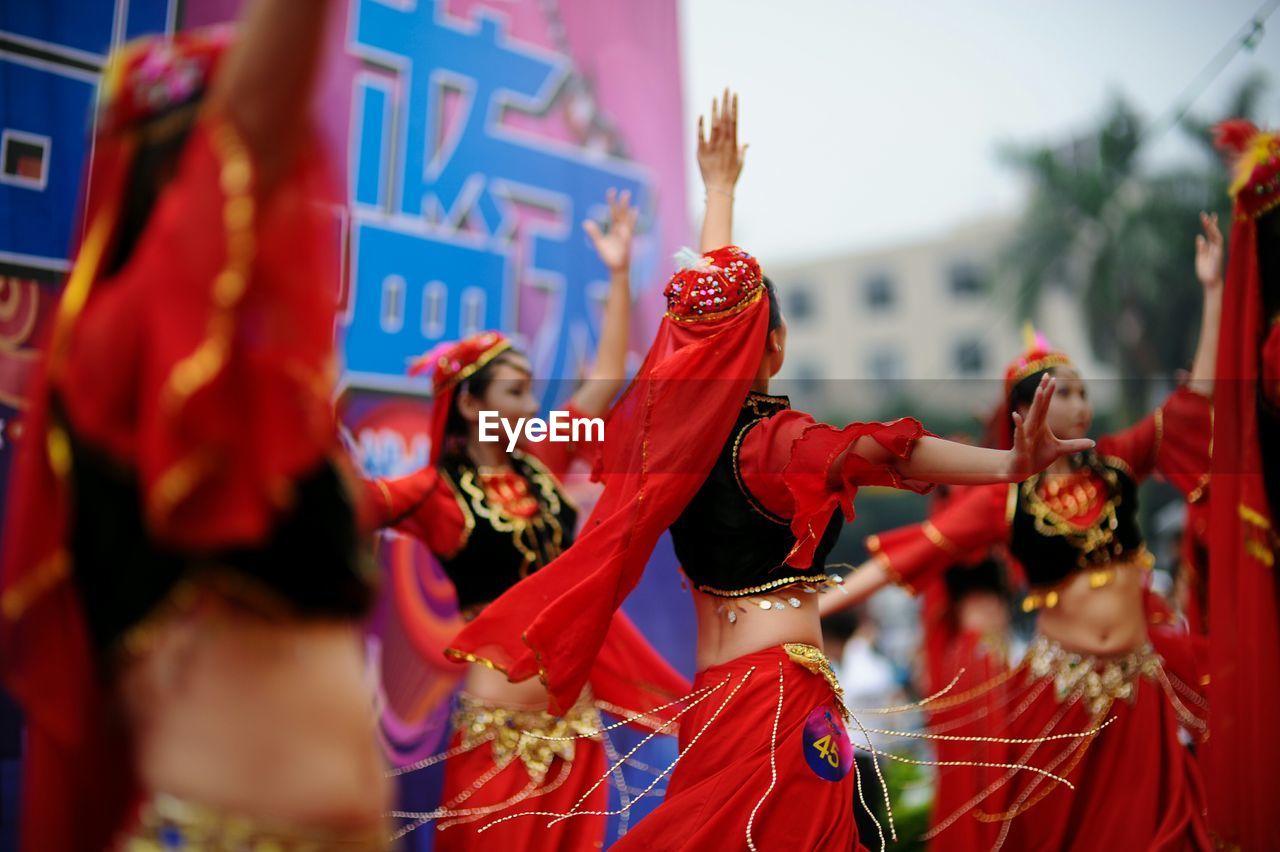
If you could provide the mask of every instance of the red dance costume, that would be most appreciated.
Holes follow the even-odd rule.
[[[1186,637],[1168,628],[1150,627],[1150,644],[1113,657],[1077,654],[1039,635],[1020,665],[984,685],[940,699],[934,709],[971,708],[975,700],[1002,706],[1003,736],[1030,739],[1091,730],[1113,719],[1101,733],[1008,747],[1004,762],[1038,768],[1072,782],[1074,791],[1045,775],[1014,781],[1012,770],[936,825],[936,831],[970,818],[999,826],[995,842],[1017,849],[1175,849],[1210,848],[1204,816],[1204,790],[1195,761],[1179,740],[1180,726],[1199,736],[1206,733],[1202,670]],[[1032,586],[1024,610],[1057,606],[1060,586],[1086,571],[1093,589],[1110,584],[1122,567],[1151,566],[1137,523],[1137,483],[1157,469],[1185,493],[1194,487],[1206,465],[1210,418],[1209,400],[1180,389],[1157,411],[1126,431],[1101,438],[1069,481],[1044,483],[1044,473],[1014,485],[976,486],[925,523],[868,538],[868,546],[893,577],[908,588],[919,587],[953,563],[956,555],[1005,543]],[[1033,350],[1010,369],[1007,387],[1044,369],[1069,363],[1060,353]]]
[[[136,634],[189,584],[216,581],[216,589],[297,617],[360,619],[373,592],[358,566],[351,496],[345,491],[331,405],[337,258],[326,206],[334,197],[320,156],[308,145],[268,195],[256,183],[256,166],[229,121],[196,105],[226,49],[222,34],[184,33],[171,41],[148,39],[125,47],[108,68],[87,191],[87,228],[61,299],[39,379],[34,385],[10,499],[3,567],[0,649],[5,684],[25,709],[28,741],[24,783],[23,848],[38,851],[106,849],[141,796],[108,686],[113,667]],[[164,184],[127,258],[117,244],[129,228],[134,154],[167,125],[171,134],[180,109],[195,113],[172,179]]]
[[[1005,563],[988,549],[981,548],[971,553],[949,552],[952,565],[923,587],[921,613],[923,632],[923,694],[932,695],[950,687],[949,693],[962,694],[1004,674],[1008,669],[1009,641],[1008,628],[1001,632],[984,632],[960,624],[960,610],[969,594],[989,594],[1006,603],[1009,592]],[[1002,762],[1005,746],[982,741],[939,740],[934,742],[937,763],[932,820],[933,828],[960,809],[1002,774],[1000,769],[976,764]],[[962,706],[928,712],[928,730],[934,734],[980,738],[1005,736],[1003,692],[990,689]],[[996,841],[998,826],[973,819],[961,819],[947,830],[944,847],[960,849],[989,849]],[[929,512],[932,518],[965,493],[964,488],[950,487],[934,491]]]
[[[721,613],[732,624],[745,607],[786,610],[831,582],[822,565],[861,484],[904,486],[893,468],[845,451],[865,435],[904,459],[925,431],[913,420],[832,428],[790,408],[786,399],[749,391],[761,364],[770,311],[756,260],[735,246],[711,252],[673,277],[666,290],[669,307],[647,359],[606,425],[608,437],[600,466],[606,487],[577,544],[550,566],[507,592],[458,635],[453,653],[487,660],[516,680],[541,675],[559,708],[572,705],[601,647],[610,618],[637,581],[659,536],[669,528],[682,568],[699,591],[722,599]],[[770,647],[700,672],[680,711],[680,749],[664,802],[616,846],[620,849],[776,848],[846,850],[858,845],[853,815],[855,734],[849,730],[839,687],[822,652],[806,644]],[[562,819],[584,812],[579,809],[546,816]]]
[[[440,806],[434,814],[436,850],[545,848],[566,850],[598,847],[605,841],[605,817],[568,821],[549,829],[530,819],[507,820],[481,834],[475,830],[504,814],[530,810],[568,810],[581,800],[594,812],[606,810],[608,787],[600,782],[606,768],[600,709],[626,717],[646,731],[662,723],[644,713],[687,692],[688,686],[620,612],[614,620],[607,646],[584,692],[560,719],[538,708],[503,706],[460,694],[451,722],[453,731],[444,758],[444,784]],[[391,527],[421,540],[439,561],[454,586],[463,617],[472,618],[500,594],[547,565],[573,543],[579,513],[558,480],[579,454],[572,444],[544,442],[529,445],[529,452],[511,452],[509,466],[496,471],[478,467],[445,429],[460,384],[512,347],[499,332],[486,332],[428,353],[414,370],[432,372],[434,397],[431,465],[407,477],[366,481],[364,528]],[[420,618],[404,600],[395,600],[400,618]],[[426,822],[425,815],[404,826],[406,832]]]
[[[1280,591],[1276,568],[1280,544],[1275,525],[1280,503],[1280,134],[1260,131],[1245,121],[1228,121],[1218,128],[1219,146],[1235,158],[1231,191],[1235,200],[1215,387],[1214,453],[1211,486],[1209,541],[1212,564],[1208,584],[1213,738],[1206,756],[1211,827],[1226,849],[1274,848],[1277,792],[1280,788],[1280,736],[1274,720],[1280,697]]]

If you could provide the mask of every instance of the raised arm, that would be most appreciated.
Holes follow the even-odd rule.
[[[592,416],[603,414],[625,381],[631,302],[629,279],[631,248],[637,217],[637,210],[630,206],[630,192],[619,193],[612,189],[608,191],[609,221],[606,229],[602,230],[596,222],[589,220],[582,225],[610,273],[610,283],[596,358],[587,379],[572,397],[572,405],[584,414]]]
[[[1090,449],[1095,445],[1091,439],[1061,440],[1047,426],[1046,415],[1056,384],[1051,374],[1046,373],[1039,386],[1025,420],[1017,413],[1013,414],[1015,426],[1013,449],[997,450],[969,445],[929,436],[920,439],[909,457],[897,458],[874,440],[861,438],[844,452],[853,452],[874,463],[890,463],[904,479],[927,483],[965,485],[1020,481],[1043,469],[1059,458]],[[837,476],[843,467],[842,460],[838,458],[832,466],[832,476]]]
[[[283,171],[293,153],[291,145],[309,107],[309,98],[318,69],[321,43],[332,0],[254,0],[243,17],[238,35],[209,93],[209,105],[227,117],[237,129],[257,165],[261,186],[268,186]]]
[[[732,230],[734,191],[743,166],[747,145],[738,146],[737,124],[738,98],[726,88],[720,102],[712,101],[709,129],[705,127],[704,117],[699,117],[697,155],[698,163],[706,193],[706,207],[699,249],[704,253],[733,243]]]
[[[1224,244],[1223,236],[1219,227],[1217,214],[1207,214],[1203,212],[1199,215],[1204,233],[1196,237],[1195,270],[1204,292],[1200,335],[1187,388],[1203,396],[1211,397],[1213,393],[1222,305]]]

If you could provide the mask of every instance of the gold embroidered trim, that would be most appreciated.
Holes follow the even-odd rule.
[[[537,500],[538,514],[530,518],[521,518],[511,515],[500,505],[489,500],[486,489],[476,481],[477,472],[472,467],[462,470],[457,484],[469,505],[471,513],[486,520],[498,532],[511,534],[513,546],[524,558],[524,564],[519,572],[521,577],[527,576],[530,569],[543,567],[563,551],[564,532],[556,516],[561,510],[560,494],[553,481],[552,475],[542,467],[529,464],[532,474],[529,478],[541,493],[542,499]],[[518,456],[522,461],[529,462],[522,456]],[[549,530],[550,540],[545,539]]]
[[[576,737],[595,737],[604,725],[590,698],[585,695],[562,717],[555,716],[543,709],[511,707],[481,700],[461,693],[459,703],[452,716],[452,727],[462,735],[461,746],[468,751],[490,742],[497,767],[504,767],[517,758],[523,763],[531,779],[540,783],[546,776],[557,757],[567,762],[573,762]]]
[[[954,557],[958,558],[963,555],[959,548],[952,541],[939,531],[932,521],[928,520],[923,522],[921,529],[924,535],[929,541],[941,550]]]
[[[754,420],[745,425],[738,433],[733,441],[731,463],[733,473],[738,489],[752,510],[767,520],[778,525],[789,526],[789,521],[768,511],[751,493],[741,475],[739,457],[741,444],[747,434],[762,421],[763,415],[761,419]]]
[[[1272,568],[1275,564],[1275,551],[1280,545],[1280,539],[1272,530],[1272,523],[1263,513],[1244,504],[1238,503],[1238,515],[1245,525],[1243,546],[1246,553],[1267,567]]]
[[[883,552],[880,537],[876,533],[866,537],[865,544],[873,558],[879,563],[891,582],[906,590],[910,594],[914,595],[918,594],[917,590],[910,582],[906,581],[898,570],[892,565],[891,560],[887,553]]]
[[[244,296],[247,289],[257,248],[253,231],[256,213],[252,192],[254,180],[253,165],[248,150],[228,121],[211,121],[210,140],[215,155],[220,163],[219,186],[224,195],[222,214],[226,247],[224,267],[214,278],[211,293],[214,309],[209,319],[204,338],[193,351],[173,366],[161,390],[160,407],[171,417],[176,416],[194,394],[214,379],[225,367],[230,353],[235,325],[233,312]],[[191,494],[204,476],[217,465],[205,450],[179,460],[161,475],[156,486],[146,499],[148,519],[153,528],[160,527],[179,502]]]
[[[694,586],[698,591],[719,597],[735,598],[752,596],[794,585],[802,585],[814,588],[831,588],[840,582],[825,575],[818,575],[800,576],[796,575],[777,579],[768,583],[736,590],[724,590],[709,586]]]
[[[1155,682],[1162,671],[1162,660],[1149,642],[1133,652],[1113,657],[1079,654],[1068,651],[1055,641],[1039,634],[1032,642],[1026,654],[1026,663],[1031,681],[1052,678],[1058,702],[1084,700],[1092,713],[1104,715],[1116,700],[1124,700],[1131,704],[1136,703],[1139,680],[1144,677]]]
[[[446,558],[451,558],[459,553],[467,544],[476,526],[475,518],[470,509],[457,484],[443,468],[438,468],[438,474],[449,488],[462,514],[464,521],[464,528],[459,542],[456,547],[449,552],[437,554]]]
[[[16,622],[34,602],[70,575],[71,560],[64,550],[58,550],[43,560],[18,583],[6,589],[0,597],[0,611],[6,620]]]
[[[696,323],[717,320],[732,316],[744,310],[759,301],[766,291],[762,284],[757,290],[744,301],[731,308],[713,313],[706,313],[690,317],[679,316],[668,310],[665,314],[665,318],[682,323]]]
[[[1242,503],[1238,505],[1239,517],[1247,523],[1267,531],[1271,529],[1271,523],[1262,513]]]
[[[302,852],[320,849],[354,852],[382,852],[392,848],[382,825],[351,831],[327,830],[310,827],[272,824],[250,817],[225,812],[164,794],[154,794],[141,808],[137,823],[119,847],[123,852],[151,852],[170,848],[233,849],[260,852]]]
[[[442,389],[459,384],[472,376],[505,351],[512,349],[512,343],[508,340],[502,340],[483,352],[475,361],[463,368],[447,382],[442,385]],[[438,362],[438,366],[442,367],[448,364],[447,356],[441,356]]]
[[[1033,519],[1035,532],[1048,538],[1057,537],[1065,538],[1071,546],[1080,552],[1079,567],[1088,568],[1093,563],[1108,562],[1111,555],[1110,548],[1118,522],[1116,509],[1121,501],[1117,474],[1105,465],[1096,470],[1106,483],[1109,493],[1096,519],[1081,527],[1053,511],[1048,502],[1038,494],[1038,486],[1043,475],[1034,476],[1022,483],[1019,489],[1022,504]]]
[[[826,655],[817,647],[804,643],[787,643],[782,646],[791,661],[811,672],[824,678],[831,689],[837,705],[846,722],[850,721],[852,715],[845,705],[843,689]]]
[[[1008,383],[1008,387],[1012,388],[1024,379],[1043,370],[1061,366],[1072,366],[1072,362],[1066,355],[1059,353],[1052,353],[1040,358],[1029,362],[1013,374]]]

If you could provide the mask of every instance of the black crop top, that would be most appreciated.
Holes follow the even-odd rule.
[[[1031,587],[1046,587],[1058,584],[1077,571],[1104,569],[1111,563],[1123,562],[1142,553],[1144,544],[1138,521],[1137,485],[1123,461],[1089,452],[1084,461],[1103,488],[1099,496],[1101,508],[1095,520],[1085,525],[1071,524],[1054,512],[1037,490],[1043,474],[1035,476],[1013,487],[1010,552],[1021,563]]]
[[[452,454],[441,460],[439,471],[454,497],[465,521],[460,547],[448,554],[435,554],[456,589],[459,608],[466,614],[467,609],[491,602],[528,574],[546,565],[573,543],[578,511],[553,474],[531,456],[516,451],[509,455],[514,474],[502,484],[523,489],[522,493],[506,495],[510,500],[495,499],[488,491],[482,474],[466,454]],[[517,512],[514,507],[523,501],[530,501],[528,512]]]
[[[844,521],[839,512],[834,512],[819,541],[809,568],[803,571],[783,564],[798,541],[791,531],[790,520],[768,512],[746,487],[739,464],[739,450],[749,431],[769,417],[791,407],[785,398],[753,393],[746,400],[728,440],[701,488],[670,529],[674,547],[684,571],[699,591],[719,596],[734,597],[761,594],[801,582],[818,582],[825,578],[824,562],[837,540]]]
[[[328,461],[294,483],[295,501],[290,511],[278,520],[269,540],[263,546],[206,553],[172,551],[156,543],[146,532],[137,477],[72,435],[74,500],[71,541],[75,581],[83,603],[92,643],[101,655],[113,651],[128,632],[152,614],[184,579],[217,574],[231,579],[234,585],[250,592],[254,601],[264,600],[297,617],[359,618],[368,611],[376,586],[376,575],[370,561],[359,552],[352,500],[338,471]]]

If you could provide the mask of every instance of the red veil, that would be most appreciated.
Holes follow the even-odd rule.
[[[762,362],[770,310],[757,261],[741,249],[729,247],[707,254],[695,267],[678,272],[666,288],[669,308],[637,376],[606,420],[604,452],[595,472],[604,474],[605,488],[575,544],[553,562],[503,594],[461,632],[447,653],[455,659],[482,662],[505,672],[513,682],[539,675],[549,690],[552,710],[561,714],[571,707],[589,678],[617,610],[638,581],[659,537],[676,519],[706,479],[727,438]]]
[[[1211,472],[1209,602],[1211,733],[1206,755],[1210,825],[1220,839],[1238,848],[1262,849],[1274,842],[1275,799],[1280,786],[1280,736],[1274,720],[1280,701],[1280,608],[1277,597],[1276,534],[1262,475],[1257,406],[1261,354],[1267,329],[1258,256],[1258,218],[1280,205],[1280,133],[1262,133],[1245,121],[1230,121],[1217,128],[1219,146],[1236,158],[1232,192],[1235,202],[1215,383],[1213,461]],[[1280,326],[1271,325],[1272,347],[1280,336]]]

